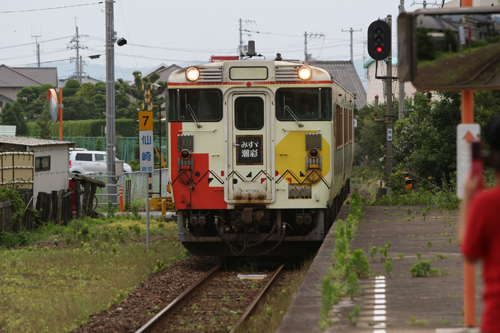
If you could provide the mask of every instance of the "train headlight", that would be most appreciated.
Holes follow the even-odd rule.
[[[317,158],[319,155],[319,151],[315,148],[311,148],[308,152],[309,157],[312,158]]]
[[[199,68],[191,67],[187,69],[186,73],[186,77],[188,80],[193,82],[198,80],[200,76]]]
[[[186,159],[187,159],[191,156],[191,152],[189,150],[185,149],[183,151],[182,149],[180,156],[181,154],[181,158]]]
[[[311,78],[312,74],[312,70],[308,67],[304,67],[306,66],[299,68],[298,73],[298,75],[301,80],[307,80]]]

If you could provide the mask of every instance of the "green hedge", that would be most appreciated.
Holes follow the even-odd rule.
[[[102,127],[106,126],[106,120],[79,120],[75,121],[63,121],[63,137],[97,137],[102,136],[101,133]],[[128,137],[138,137],[138,124],[136,120],[130,119],[117,119],[115,122],[115,136]],[[34,122],[28,122],[28,137],[40,137],[40,127]],[[59,136],[59,123],[53,123],[51,126],[52,136]],[[155,121],[154,126],[155,135],[159,132],[159,125],[158,121]],[[162,128],[162,136],[165,136],[165,127]],[[165,122],[162,122],[162,125],[165,126]]]

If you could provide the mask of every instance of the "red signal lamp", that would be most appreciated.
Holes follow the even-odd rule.
[[[377,46],[376,48],[376,52],[379,53],[381,53],[383,50],[382,46]]]

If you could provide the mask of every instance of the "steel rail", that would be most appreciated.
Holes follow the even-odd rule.
[[[278,268],[273,275],[259,293],[241,316],[238,321],[234,324],[232,329],[229,333],[234,333],[240,326],[240,325],[244,323],[253,311],[259,302],[270,288],[277,279],[277,278],[284,268],[284,264],[278,267]]]
[[[459,85],[465,85],[470,83],[476,79],[482,74],[499,60],[500,60],[500,56],[498,56],[496,57],[482,68],[471,78],[463,82],[459,83]]]
[[[201,288],[221,267],[221,265],[217,265],[208,272],[201,278],[185,291],[180,295],[166,307],[156,315],[149,321],[138,330],[137,329],[136,333],[152,332],[161,322],[161,318],[163,318],[174,311],[184,300],[194,292]]]

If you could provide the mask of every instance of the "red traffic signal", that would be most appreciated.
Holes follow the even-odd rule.
[[[385,22],[381,20],[378,20],[371,23],[368,29],[368,52],[371,57],[375,60],[383,60],[390,55],[391,45],[391,30],[389,25]]]

